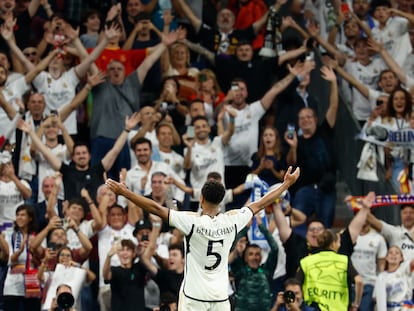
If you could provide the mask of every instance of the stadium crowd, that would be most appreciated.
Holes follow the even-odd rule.
[[[123,0],[119,2],[103,0],[0,0],[0,311],[73,310],[176,310],[180,299],[192,299],[207,303],[216,303],[201,289],[182,290],[188,252],[201,250],[188,248],[192,231],[184,233],[117,192],[104,182],[109,178],[171,210],[185,211],[214,219],[217,215],[203,214],[206,181],[223,184],[226,188],[219,212],[230,214],[283,184],[289,166],[300,167],[300,177],[282,196],[253,217],[251,222],[235,236],[229,259],[220,257],[224,241],[217,238],[231,227],[201,233],[211,238],[203,254],[212,265],[205,266],[201,280],[228,259],[228,292],[220,293],[235,311],[320,310],[396,311],[413,309],[414,231],[414,205],[401,204],[401,226],[392,226],[370,212],[376,200],[373,191],[353,202],[358,210],[346,228],[332,230],[335,221],[337,164],[335,156],[334,135],[340,104],[349,107],[365,141],[358,167],[359,179],[378,181],[377,166],[384,165],[385,176],[399,193],[414,193],[412,144],[384,144],[392,133],[411,133],[414,128],[414,2],[410,0],[314,0]]]

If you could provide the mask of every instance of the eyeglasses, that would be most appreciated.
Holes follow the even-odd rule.
[[[64,257],[71,258],[72,257],[71,254],[60,253],[59,256],[60,257]]]
[[[37,54],[37,52],[35,51],[31,51],[33,52],[26,52],[23,54],[27,57],[32,56],[36,56]]]

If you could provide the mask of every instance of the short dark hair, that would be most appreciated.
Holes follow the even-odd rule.
[[[121,245],[122,247],[126,247],[132,250],[133,251],[135,250],[136,246],[130,239],[125,239],[121,240]]]
[[[235,77],[237,78],[232,79],[231,84],[235,83],[239,83],[240,82],[245,84],[246,85],[247,85],[246,80],[240,77]]]
[[[208,124],[208,120],[207,117],[203,116],[199,116],[199,115],[193,118],[191,124],[194,125],[196,121],[203,120],[207,122]]]
[[[84,215],[85,218],[88,211],[87,204],[85,199],[78,198],[74,198],[70,200],[69,200],[68,204],[68,208],[73,205],[78,205],[82,207]],[[83,220],[82,218],[81,222]]]
[[[296,285],[300,287],[302,286],[301,282],[298,279],[294,278],[288,278],[284,283],[284,287],[286,290],[286,287],[292,285]]]
[[[307,227],[308,227],[313,223],[318,223],[322,224],[325,229],[325,226],[322,220],[318,218],[314,218],[316,219],[312,219],[307,222]]]
[[[50,239],[52,235],[55,232],[53,231],[62,230],[66,235],[66,231],[63,227],[59,226],[59,227],[52,228],[48,233],[46,239],[47,243],[51,242],[50,241]]]
[[[166,82],[170,80],[174,81],[174,82],[176,85],[176,90],[177,88],[176,95],[178,95],[180,91],[180,84],[179,79],[175,76],[168,76],[166,77],[162,80],[160,89],[163,89],[165,84],[166,84]]]
[[[59,284],[61,285],[57,286],[56,291],[57,294],[61,288],[64,287],[68,288],[72,293],[72,287],[70,285],[66,284]]]
[[[85,146],[90,154],[90,149],[88,144],[86,142],[80,141],[76,141],[78,142],[75,142],[73,147],[72,156],[74,153],[76,148],[78,147]]]
[[[81,19],[81,24],[83,24],[92,16],[96,15],[100,18],[98,19],[102,19],[102,15],[100,11],[95,9],[88,9],[82,14]]]
[[[368,38],[361,36],[360,36],[356,38],[353,44],[354,49],[355,48],[357,44],[361,43],[365,43],[363,44],[368,45]]]
[[[259,249],[261,252],[261,248],[258,244],[252,243],[248,243],[245,248],[243,252],[243,253],[242,257],[244,261],[245,260],[245,256],[247,252],[247,250],[251,248],[252,249]]]
[[[205,200],[210,203],[214,204],[218,204],[223,200],[225,193],[225,189],[222,183],[218,181],[214,180],[210,180],[206,181],[202,188],[201,192]]]
[[[110,206],[108,206],[107,211],[108,209],[108,214],[113,208],[117,208],[121,209],[122,213],[125,214],[126,214],[126,210],[127,211],[125,207],[125,209],[120,205],[116,203]]]
[[[242,39],[237,42],[237,47],[243,46],[244,45],[248,45],[252,47],[253,47],[252,42],[252,41],[244,38]]]
[[[207,176],[207,179],[213,179],[219,181],[223,180],[222,179],[222,177],[220,173],[213,171],[214,172],[209,172]]]
[[[188,105],[189,107],[193,104],[196,103],[200,103],[204,105],[204,101],[200,98],[198,97],[190,101]]]
[[[165,173],[160,171],[155,171],[157,172],[152,173],[151,178],[152,181],[152,178],[158,176],[167,177],[167,173],[166,175]]]
[[[152,144],[150,140],[144,137],[141,137],[136,140],[132,142],[131,143],[131,149],[134,150],[135,150],[136,146],[138,145],[147,143],[152,151]]]
[[[372,11],[374,11],[379,7],[384,7],[391,8],[391,4],[390,1],[386,0],[376,0],[371,2],[371,7]]]
[[[182,243],[172,243],[174,244],[170,244],[168,248],[169,251],[174,250],[179,250],[181,252],[183,259],[184,257],[184,244]]]

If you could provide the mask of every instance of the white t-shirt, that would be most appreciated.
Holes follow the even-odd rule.
[[[9,267],[6,277],[4,285],[3,295],[22,296],[25,294],[24,277],[23,273],[11,274],[11,267]],[[15,237],[14,238],[14,243],[12,243],[13,235],[13,230],[6,233],[5,239],[8,244],[9,248],[9,266],[12,254],[19,249],[18,236],[17,238],[18,233],[14,233]],[[27,253],[27,249],[26,246],[24,250],[19,256],[16,264],[22,265],[26,265]],[[24,238],[20,235],[20,242]]]
[[[22,99],[22,97],[26,92],[30,90],[30,88],[26,81],[24,77],[22,77],[7,85],[7,86],[2,92],[3,95],[6,101],[10,103],[15,110],[18,111],[20,107],[16,103],[16,99]],[[5,134],[13,127],[12,122],[8,117],[4,110],[0,108],[0,136]],[[15,138],[14,131],[10,138],[10,142],[15,143]]]
[[[402,67],[402,68],[406,74],[412,78],[414,78],[414,54],[409,54],[411,55],[408,55]]]
[[[358,236],[354,250],[351,257],[352,263],[357,271],[359,275],[363,276],[364,284],[375,285],[377,274],[377,258],[385,258],[387,253],[387,248],[386,243],[383,237],[378,233],[375,230],[371,229],[367,234]]]
[[[387,67],[381,59],[373,59],[366,67],[360,63],[356,61],[353,62],[349,61],[346,64],[344,68],[347,72],[353,76],[360,82],[369,88],[376,89],[379,78],[380,72]],[[355,117],[359,120],[367,120],[370,116],[372,111],[375,107],[375,103],[373,104],[359,92],[356,88],[352,88],[352,106]]]
[[[272,235],[278,246],[278,253],[277,264],[275,270],[273,274],[273,279],[275,279],[283,276],[286,275],[286,254],[284,246],[283,248],[283,243],[280,238],[280,234],[277,227],[275,229],[272,234]],[[290,217],[289,220],[290,222]]]
[[[411,233],[407,229],[402,226],[395,226],[388,224],[381,220],[382,225],[382,229],[380,233],[384,236],[389,245],[393,246],[394,245],[398,246],[402,250],[404,260],[407,261],[414,259],[414,242]]]
[[[16,218],[16,211],[17,207],[24,203],[24,199],[21,193],[13,181],[7,182],[0,181],[0,226],[7,224],[12,224]],[[31,189],[29,184],[24,180],[20,180],[27,189]]]
[[[162,172],[169,176],[173,176],[177,180],[182,183],[184,183],[183,179],[175,173],[169,165],[163,162],[157,161],[153,161],[149,172],[143,169],[138,165],[132,168],[127,172],[126,179],[126,186],[132,191],[136,193],[140,193],[141,189],[141,180],[143,177],[148,175],[147,181],[145,185],[144,191],[144,195],[150,195],[151,191],[151,177],[154,172]],[[184,193],[176,187],[172,186],[173,193],[173,197],[182,202],[184,198]]]
[[[265,113],[265,110],[260,101],[256,101],[242,109],[237,111],[237,115],[235,118],[235,130],[228,145],[224,146],[224,163],[228,166],[251,166],[251,156],[256,152],[258,147],[259,127],[259,121]],[[224,119],[226,128],[228,126],[229,118],[227,114],[226,114]]]
[[[38,92],[44,95],[47,107],[50,110],[60,110],[65,105],[70,103],[76,95],[76,87],[79,82],[80,81],[75,72],[75,68],[74,67],[69,70],[64,72],[58,79],[54,79],[51,74],[45,71],[41,72],[33,81],[34,86]],[[77,130],[76,111],[73,111],[63,123],[70,135],[77,134]]]
[[[403,66],[404,63],[409,54],[412,52],[412,48],[408,32],[408,25],[409,23],[407,19],[399,16],[395,16],[389,18],[384,28],[381,30],[377,24],[373,29],[372,27],[372,34],[374,38],[377,42],[383,42],[384,47],[387,51],[400,66]]]
[[[108,253],[111,248],[113,243],[117,240],[128,239],[132,240],[135,244],[139,244],[133,234],[134,226],[128,223],[120,230],[116,230],[108,225],[103,228],[98,234],[98,241],[99,263],[99,287],[105,286],[103,275],[103,267]],[[111,257],[111,266],[119,266],[120,262],[119,258],[117,254]]]
[[[412,294],[411,280],[412,274],[410,270],[410,261],[404,261],[397,270],[393,272],[389,272],[385,271],[380,273],[377,278],[373,295],[377,301],[377,305],[383,303],[378,301],[385,298],[387,302],[400,303],[407,300],[411,300]],[[396,307],[389,307],[385,310],[390,311],[397,311],[401,310],[401,306]],[[385,286],[385,292],[383,291]]]
[[[76,235],[75,231],[69,229],[69,230],[66,231],[67,237],[68,242],[67,245],[70,249],[78,249],[82,247],[82,245],[77,234]],[[79,230],[89,239],[93,237],[95,233],[94,232],[92,226],[93,220],[85,220],[81,222],[79,226]]]
[[[42,202],[45,198],[42,189],[42,183],[45,177],[51,176],[55,176],[57,172],[53,169],[49,163],[39,151],[36,155],[36,159],[39,163],[38,170],[38,178],[39,182],[38,189],[38,202]],[[66,145],[62,144],[58,144],[55,148],[48,148],[59,160],[67,164],[71,158]],[[60,190],[58,194],[58,199],[64,200],[64,188],[62,183],[60,187]]]
[[[128,143],[130,154],[130,166],[131,168],[137,165],[137,160],[134,151],[130,146],[131,146],[131,142],[134,137],[138,132],[138,130],[131,130],[128,134]],[[153,131],[145,133],[144,137],[150,140],[152,145],[152,149],[154,150],[154,148],[158,148],[159,143],[157,138],[155,128]]]
[[[186,262],[183,282],[181,286],[181,290],[185,296],[194,299],[209,302],[224,301],[228,299],[228,286],[229,282],[228,273],[228,258],[231,246],[237,234],[251,219],[253,215],[251,209],[247,207],[230,211],[226,213],[211,217],[190,212],[169,211],[169,224],[175,227],[183,233],[186,237],[185,252],[186,256],[185,261]]]
[[[158,151],[163,162],[167,164],[172,168],[175,173],[183,179],[185,178],[185,172],[183,167],[184,163],[184,157],[174,151],[168,153],[158,150],[160,151]]]
[[[207,178],[208,173],[213,172],[218,172],[223,178],[224,174],[223,149],[222,137],[217,135],[213,140],[204,145],[196,143],[193,145],[191,155],[191,161],[190,182],[193,188],[202,188]],[[187,152],[187,147],[184,151],[185,155]]]

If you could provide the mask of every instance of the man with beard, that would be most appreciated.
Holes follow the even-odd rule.
[[[164,162],[151,160],[152,151],[152,144],[149,139],[142,137],[139,138],[132,144],[131,149],[133,149],[135,156],[137,160],[137,164],[127,172],[125,183],[130,190],[134,192],[146,195],[150,195],[152,191],[151,184],[151,176],[156,172],[162,172],[169,176],[173,176],[173,178],[178,180],[183,183],[182,178],[175,173],[171,166]],[[173,197],[182,202],[184,198],[184,192],[178,191],[174,186],[173,191]]]
[[[94,165],[90,165],[91,155],[88,146],[84,143],[79,142],[75,144],[73,148],[72,159],[73,165],[68,165],[64,163],[53,154],[45,145],[36,134],[31,127],[27,125],[24,121],[20,121],[19,128],[30,135],[34,144],[39,151],[49,163],[53,169],[61,172],[65,191],[65,199],[68,200],[79,197],[83,187],[87,190],[92,198],[96,197],[97,188],[104,183],[103,174],[111,168],[127,139],[129,131],[137,125],[138,119],[138,114],[134,113],[130,118],[126,118],[124,130],[118,138],[111,150],[107,152],[100,162]]]
[[[184,161],[184,168],[190,171],[190,182],[193,188],[201,188],[207,178],[208,173],[213,171],[218,172],[222,177],[224,174],[223,149],[229,142],[234,132],[234,119],[236,115],[235,109],[227,109],[228,116],[232,121],[227,129],[222,135],[214,137],[214,139],[210,139],[211,128],[210,127],[207,118],[202,116],[195,117],[192,121],[194,128],[195,136],[190,138],[185,133],[183,136],[183,140],[186,147],[184,152],[185,156]],[[199,207],[198,199],[192,199],[191,208],[193,211],[197,211]],[[219,113],[218,121],[221,122],[224,117],[224,110]]]

